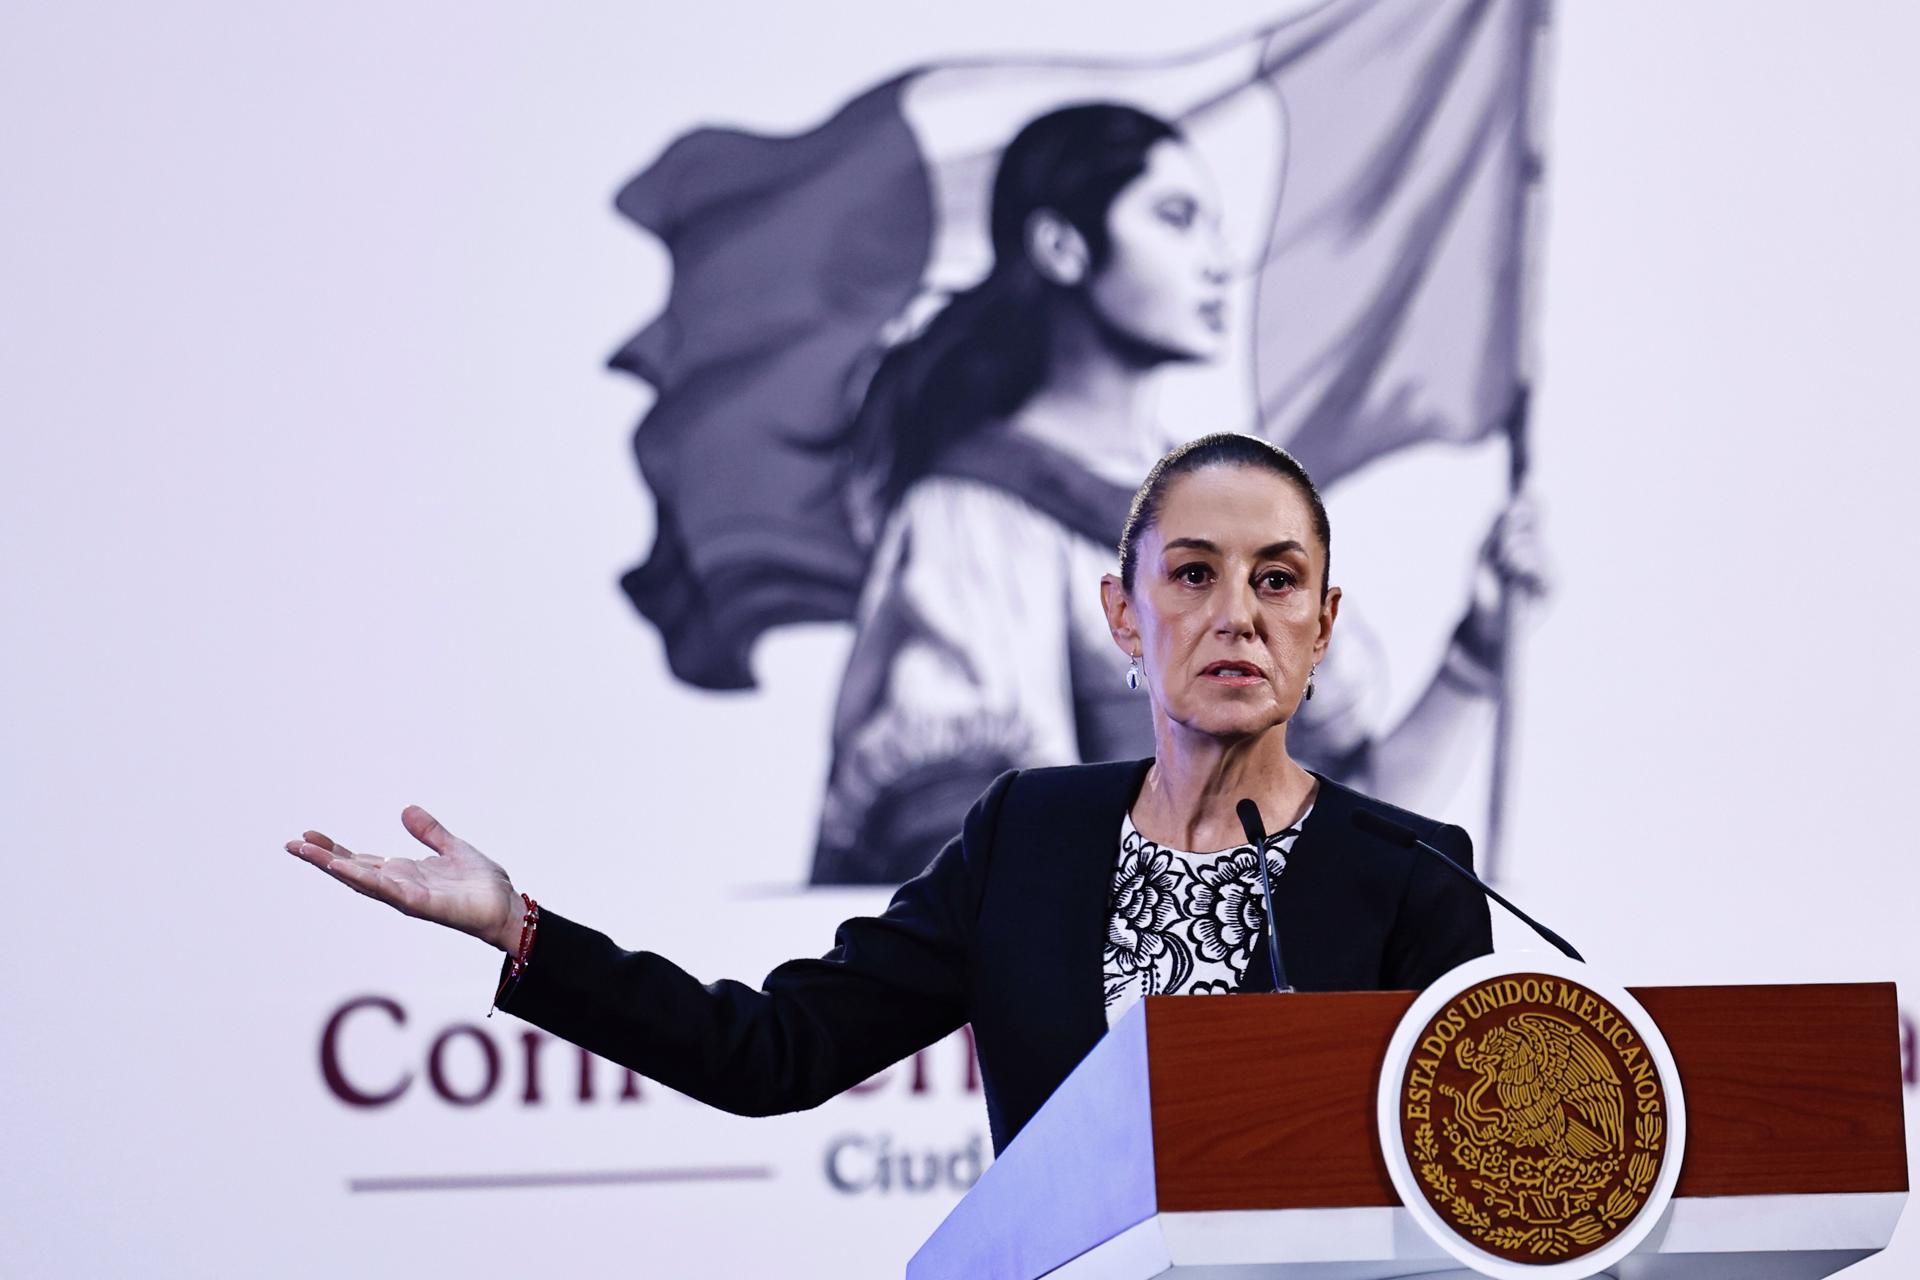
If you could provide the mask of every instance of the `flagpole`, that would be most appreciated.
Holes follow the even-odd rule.
[[[1509,451],[1508,498],[1519,495],[1528,477],[1532,389],[1538,363],[1537,340],[1533,327],[1539,248],[1544,160],[1538,141],[1540,120],[1545,108],[1545,74],[1551,29],[1549,0],[1529,0],[1531,29],[1524,46],[1524,89],[1522,137],[1527,180],[1517,184],[1513,214],[1518,250],[1513,288],[1517,377],[1513,398],[1503,424]],[[1518,689],[1516,651],[1519,635],[1519,614],[1524,602],[1503,574],[1499,579],[1498,631],[1500,656],[1489,784],[1489,806],[1481,870],[1485,879],[1496,883],[1507,866],[1509,794],[1514,770],[1515,719]]]
[[[1508,790],[1512,774],[1512,759],[1517,682],[1514,652],[1519,632],[1519,611],[1523,603],[1509,581],[1500,577],[1498,605],[1499,660],[1489,792],[1489,811],[1481,873],[1491,883],[1500,876],[1505,849]],[[1518,494],[1525,481],[1528,462],[1527,431],[1531,395],[1529,383],[1522,381],[1516,387],[1514,398],[1504,425],[1509,447],[1509,495]]]

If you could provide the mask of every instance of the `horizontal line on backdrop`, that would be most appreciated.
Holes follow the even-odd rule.
[[[348,1190],[355,1193],[407,1191],[516,1189],[720,1181],[768,1180],[775,1176],[772,1168],[764,1166],[729,1167],[464,1175],[353,1178],[348,1180]]]

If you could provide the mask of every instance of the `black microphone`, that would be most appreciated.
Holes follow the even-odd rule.
[[[1419,837],[1412,828],[1368,809],[1360,808],[1352,811],[1351,820],[1355,826],[1400,847],[1423,850],[1453,873],[1469,881],[1570,958],[1584,964],[1584,958],[1568,943],[1556,933],[1532,918],[1466,868],[1462,867],[1443,851]]]
[[[1253,846],[1259,868],[1265,901],[1271,972],[1275,991],[1281,993],[1291,992],[1281,952],[1273,892],[1266,854],[1267,836],[1256,804],[1250,799],[1243,799],[1238,802],[1236,811],[1248,840]]]

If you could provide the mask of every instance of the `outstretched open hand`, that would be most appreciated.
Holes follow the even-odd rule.
[[[510,953],[517,946],[522,905],[506,872],[469,843],[454,836],[422,807],[410,806],[402,812],[402,822],[410,834],[434,851],[434,856],[419,858],[382,857],[355,853],[319,831],[310,830],[285,845],[288,852],[317,867],[362,894],[387,904],[404,913],[468,933]]]

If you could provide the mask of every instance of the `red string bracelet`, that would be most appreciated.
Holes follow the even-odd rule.
[[[529,963],[539,921],[539,908],[537,902],[523,892],[521,896],[524,906],[521,935],[515,953],[507,959],[505,971],[487,1015],[491,1017],[493,1012],[513,991]]]

